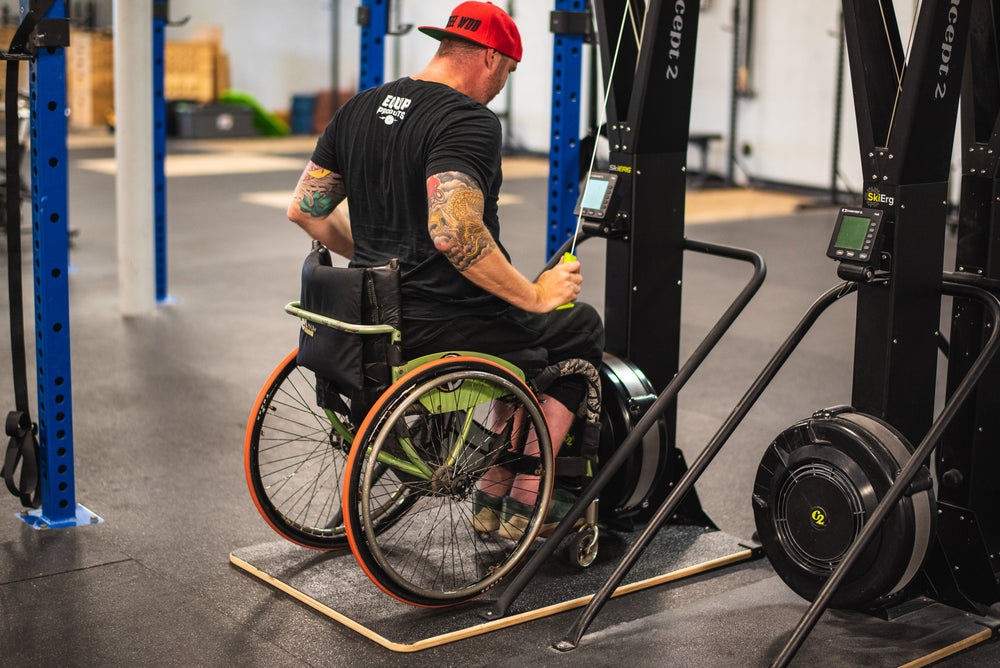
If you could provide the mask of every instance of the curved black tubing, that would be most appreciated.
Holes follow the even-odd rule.
[[[532,556],[506,587],[493,608],[482,614],[489,620],[503,617],[515,599],[571,530],[576,519],[582,516],[586,509],[641,442],[644,434],[652,427],[675,398],[679,391],[736,319],[758,290],[766,275],[766,266],[762,256],[751,250],[685,239],[685,249],[748,262],[754,265],[754,273],[745,287],[687,360],[657,399],[607,462],[602,463],[598,472],[554,532]]]
[[[565,637],[554,645],[559,651],[568,651],[575,648],[590,624],[660,528],[672,516],[694,484],[740,423],[822,312],[831,304],[855,290],[856,283],[843,283],[829,290],[816,300],[758,377],[733,410],[730,415],[657,511],[647,526],[616,567],[612,574],[583,610]],[[653,408],[658,408],[659,399]]]
[[[581,244],[592,236],[583,231],[581,231],[574,236],[569,238],[552,256],[542,269],[540,273],[542,273],[553,268],[562,262],[563,255],[571,249]]]
[[[993,325],[989,340],[919,445],[865,525],[861,533],[819,592],[772,666],[779,668],[786,667],[828,606],[833,595],[887,516],[899,501],[958,411],[973,389],[1000,347],[1000,337],[997,332],[1000,321],[1000,302],[995,295],[980,287],[991,284],[976,277],[947,272],[942,288],[945,293],[978,299],[989,309]]]

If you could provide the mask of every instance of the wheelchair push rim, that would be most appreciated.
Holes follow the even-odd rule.
[[[519,377],[501,365],[478,358],[453,356],[425,364],[398,380],[376,403],[359,430],[348,461],[344,497],[344,515],[348,539],[359,564],[374,583],[391,596],[414,605],[432,607],[451,605],[470,600],[495,586],[513,571],[530,549],[541,528],[552,491],[553,457],[545,418],[535,396]],[[482,535],[472,529],[472,495],[484,472],[499,461],[510,467],[518,457],[525,462],[516,464],[541,473],[535,505],[523,533],[513,542],[494,533]],[[390,526],[376,521],[384,506],[379,495],[388,475],[388,487],[406,487],[411,508]],[[409,439],[420,454],[428,474],[397,470],[390,464],[386,473],[384,453],[408,457],[398,442]],[[520,421],[520,432],[537,436],[538,455],[510,454],[511,424]],[[497,429],[505,409],[507,430]],[[519,421],[512,416],[524,409]]]

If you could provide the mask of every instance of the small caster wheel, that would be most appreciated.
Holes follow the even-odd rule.
[[[593,564],[598,554],[598,544],[599,530],[596,524],[585,524],[571,537],[568,547],[568,555],[571,563],[580,568],[586,568]]]

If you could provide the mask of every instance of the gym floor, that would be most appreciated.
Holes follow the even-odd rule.
[[[284,205],[311,151],[312,139],[171,142],[168,169],[169,302],[149,317],[125,319],[118,312],[113,146],[108,136],[74,136],[70,153],[70,227],[75,230],[70,283],[76,497],[105,522],[80,528],[38,531],[20,521],[14,497],[0,497],[0,663],[6,666],[243,665],[323,666],[620,664],[684,666],[763,666],[774,658],[805,608],[762,559],[611,600],[575,652],[560,655],[551,648],[576,618],[569,612],[405,656],[385,649],[229,564],[231,551],[281,540],[260,518],[246,490],[241,453],[247,416],[259,388],[277,362],[296,345],[298,324],[282,312],[284,304],[298,297],[299,270],[310,241],[283,216]],[[785,196],[704,190],[690,195],[688,237],[756,249],[768,262],[768,277],[758,296],[679,396],[678,442],[689,463],[705,445],[814,298],[837,282],[834,264],[824,256],[835,214],[829,206],[798,207]],[[775,434],[819,408],[849,402],[854,311],[853,298],[830,309],[778,376],[696,487],[702,506],[723,532],[748,540],[754,532],[749,496],[759,458]],[[543,263],[546,164],[518,158],[507,166],[501,212],[504,242],[520,270],[532,276]],[[747,264],[689,254],[685,259],[681,358],[695,347],[750,276]],[[882,665],[891,637],[863,642],[840,626],[838,613],[827,613],[792,665]],[[586,300],[603,307],[603,241],[593,240],[581,246]],[[1000,663],[997,643],[985,643],[944,660],[942,666],[979,666]],[[13,409],[12,387],[0,383],[0,406]],[[9,341],[2,337],[0,356],[9,358]]]

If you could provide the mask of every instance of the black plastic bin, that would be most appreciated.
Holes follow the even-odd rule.
[[[253,123],[253,112],[249,106],[221,104],[181,102],[173,102],[168,105],[168,119],[167,130],[169,136],[186,139],[198,139],[232,137],[247,137],[257,135]]]

